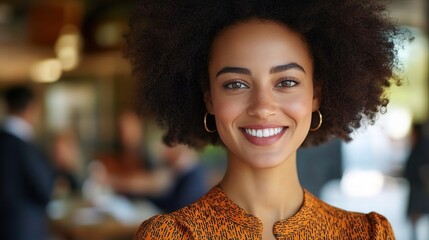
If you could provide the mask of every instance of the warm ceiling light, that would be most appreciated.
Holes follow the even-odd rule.
[[[55,45],[55,50],[57,57],[61,63],[63,71],[67,71],[76,68],[79,62],[79,56],[81,45],[81,40],[80,35],[78,29],[74,26],[70,25],[64,27],[61,34],[58,39]]]
[[[59,60],[57,59],[47,59],[34,63],[31,68],[30,75],[33,81],[38,82],[48,83],[49,82],[53,82],[57,81],[61,77],[62,71],[62,66]]]
[[[63,46],[56,51],[57,57],[61,64],[62,70],[67,71],[72,70],[77,67],[77,66],[79,62],[79,55],[78,51],[75,47],[69,46]]]

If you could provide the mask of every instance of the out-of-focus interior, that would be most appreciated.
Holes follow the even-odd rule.
[[[150,117],[138,116],[133,112],[136,100],[135,85],[128,62],[121,55],[129,16],[136,4],[137,0],[1,0],[0,5],[0,91],[22,84],[30,85],[34,90],[41,110],[35,130],[35,141],[46,151],[50,158],[58,161],[67,173],[55,180],[54,192],[46,210],[49,217],[49,239],[130,239],[141,221],[157,213],[172,211],[201,195],[221,179],[226,164],[225,153],[221,147],[209,146],[198,153],[184,146],[169,148],[161,143],[162,133]],[[363,212],[377,211],[388,218],[398,239],[429,239],[429,211],[410,216],[410,204],[429,205],[429,201],[424,203],[409,200],[414,181],[407,174],[413,142],[413,125],[421,126],[422,135],[429,139],[429,83],[429,52],[428,25],[429,5],[426,0],[393,0],[389,6],[390,13],[397,23],[411,32],[415,38],[412,43],[398,48],[398,56],[402,66],[403,86],[393,86],[389,93],[390,101],[386,113],[381,115],[375,124],[366,126],[354,133],[352,142],[345,143],[335,139],[321,146],[301,149],[298,154],[298,165],[301,181],[304,187],[327,202],[344,209]],[[429,158],[417,170],[429,190]],[[0,100],[0,121],[7,117],[6,103]],[[180,193],[171,191],[180,188]]]

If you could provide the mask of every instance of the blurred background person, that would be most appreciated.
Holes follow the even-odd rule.
[[[417,240],[417,235],[416,226],[419,219],[425,214],[429,214],[429,143],[429,139],[425,134],[423,125],[418,124],[414,124],[411,133],[411,152],[406,162],[405,171],[405,178],[408,180],[410,187],[407,212],[411,226],[412,240]]]
[[[207,177],[207,172],[201,164],[201,161],[198,154],[195,149],[189,147],[188,145],[178,144],[171,147],[165,146],[162,150],[162,157],[165,162],[167,168],[170,169],[172,175],[172,179],[168,189],[157,196],[152,197],[151,200],[160,208],[166,212],[172,212],[192,203],[200,198],[209,190],[206,177]]]
[[[84,161],[78,141],[75,134],[70,130],[62,130],[55,134],[54,138],[51,145],[51,150],[50,152],[57,169],[57,173],[53,197],[67,197],[71,195],[79,195],[82,185]]]
[[[163,164],[163,167],[158,167],[150,171],[132,174],[127,177],[110,176],[109,182],[115,190],[121,193],[126,193],[147,198],[151,200],[158,208],[165,212],[171,212],[187,205],[198,199],[208,191],[209,186],[207,183],[207,173],[201,164],[198,153],[193,149],[185,145],[179,144],[171,147],[162,146],[160,150],[160,160]]]
[[[134,112],[130,110],[125,110],[119,115],[117,125],[117,141],[115,150],[111,153],[107,153],[97,154],[96,158],[104,165],[108,173],[118,176],[124,175],[125,176],[136,171],[139,172],[145,170],[151,170],[153,163],[146,149],[143,136],[144,135],[142,119]]]
[[[20,240],[47,240],[47,227],[45,207],[50,199],[54,184],[55,172],[54,167],[48,159],[33,143],[34,131],[33,127],[36,123],[39,113],[39,107],[32,89],[26,86],[17,86],[6,90],[4,94],[7,110],[7,115],[5,118],[0,131],[0,186],[1,198],[0,196],[1,239]]]

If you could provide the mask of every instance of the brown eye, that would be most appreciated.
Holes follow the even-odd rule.
[[[282,87],[291,88],[296,86],[300,83],[298,81],[294,80],[283,80],[279,82],[276,86],[277,87]]]
[[[227,89],[241,89],[248,88],[248,87],[244,82],[240,81],[231,81],[233,82],[229,82],[224,85],[224,88]]]

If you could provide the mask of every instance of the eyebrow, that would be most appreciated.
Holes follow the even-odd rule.
[[[296,63],[288,63],[290,64],[286,64],[272,67],[269,72],[271,74],[282,72],[292,69],[296,69],[306,73],[303,67],[300,65]],[[246,68],[236,67],[224,67],[216,74],[216,78],[217,77],[222,74],[229,73],[243,74],[247,75],[251,75],[251,71],[250,70]]]
[[[249,69],[237,67],[224,67],[216,74],[216,78],[217,77],[222,74],[229,73],[235,73],[240,74],[251,75],[251,71]]]
[[[289,70],[290,69],[296,69],[301,71],[305,73],[306,73],[303,67],[300,65],[296,63],[288,63],[290,64],[281,65],[273,67],[270,70],[270,74],[277,73]]]

